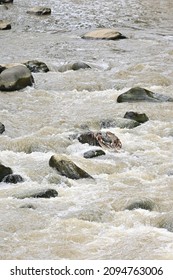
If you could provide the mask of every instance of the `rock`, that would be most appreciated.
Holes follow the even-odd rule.
[[[81,134],[77,137],[77,138],[79,142],[83,144],[88,143],[89,145],[96,146],[100,146],[98,140],[96,138],[94,133],[92,132],[85,132]]]
[[[5,91],[10,91],[19,90],[26,87],[26,86],[30,86],[33,84],[34,80],[32,75],[30,71],[26,66],[22,65],[17,65],[8,68],[1,72],[0,77],[0,90]]]
[[[11,183],[15,184],[19,182],[23,182],[24,181],[22,177],[20,175],[16,174],[8,174],[10,175],[6,175],[3,179],[3,182],[7,183]]]
[[[63,65],[60,67],[59,67],[58,71],[61,72],[70,71],[68,70],[73,70],[75,71],[81,69],[87,69],[91,68],[89,65],[83,62],[78,62],[74,63],[71,63]]]
[[[32,198],[47,198],[56,197],[58,196],[58,192],[56,190],[52,189],[48,189],[46,190],[45,190],[31,194],[23,195],[18,197],[19,199]]]
[[[161,102],[168,101],[173,102],[173,98],[166,96],[154,93],[146,89],[138,87],[133,87],[135,88],[132,88],[126,92],[118,96],[117,101],[118,103],[125,102],[137,102],[141,101],[156,102]]]
[[[35,210],[36,208],[34,205],[30,204],[25,204],[27,205],[23,205],[18,208],[22,208],[31,209]]]
[[[50,158],[49,163],[49,165],[57,170],[60,175],[65,176],[72,179],[93,178],[89,175],[89,174],[79,167],[77,165],[67,158],[63,156],[55,155],[54,155]]]
[[[27,12],[28,14],[39,15],[47,15],[51,14],[51,9],[47,7],[36,6],[38,7],[34,7],[28,10]]]
[[[97,29],[89,32],[82,36],[83,39],[97,39],[114,40],[123,39],[127,37],[124,36],[119,32],[114,29],[104,28],[99,28],[101,29]]]
[[[144,123],[148,121],[149,119],[145,113],[139,113],[131,111],[127,112],[126,112],[124,116],[124,118],[131,119],[139,123]]]
[[[13,0],[0,0],[0,4],[4,4],[13,3]]]
[[[7,30],[11,29],[11,23],[9,21],[5,20],[0,20],[0,30]]]
[[[163,228],[168,230],[169,232],[173,232],[173,218],[169,216],[167,217],[166,217],[160,221],[159,226],[159,228]]]
[[[146,201],[137,201],[132,203],[124,209],[129,210],[139,209],[140,208],[145,210],[152,211],[154,207],[154,203],[153,202],[149,200],[144,200]]]
[[[12,169],[9,167],[7,167],[3,165],[0,163],[0,181],[1,183],[5,176],[6,176],[13,173]]]
[[[103,129],[101,128],[117,127],[124,129],[125,128],[131,129],[140,125],[140,123],[134,120],[127,119],[121,118],[118,118],[114,119],[110,119],[102,120],[100,123],[100,128]]]
[[[1,65],[0,66],[0,73],[6,69],[7,68]]]
[[[83,156],[85,157],[83,158],[90,158],[97,157],[103,155],[105,155],[105,152],[102,150],[91,150],[86,152],[85,152]]]
[[[5,128],[4,123],[3,125],[0,121],[0,134],[2,134],[5,130]]]
[[[49,69],[45,63],[43,62],[41,62],[37,60],[31,60],[33,61],[28,61],[23,64],[30,70],[30,71],[35,73],[39,72],[44,73],[49,71]]]
[[[83,143],[87,143],[90,145],[103,147],[101,148],[105,149],[110,149],[114,151],[116,151],[122,147],[122,144],[118,137],[116,136],[112,133],[108,131],[106,132],[95,132],[97,133],[92,132],[88,132],[84,133],[79,136],[78,137],[79,142]]]

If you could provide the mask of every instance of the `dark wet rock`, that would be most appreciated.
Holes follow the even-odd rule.
[[[105,128],[114,127],[118,127],[123,129],[124,128],[132,129],[140,125],[140,123],[134,120],[127,119],[123,118],[118,118],[114,119],[110,119],[102,120],[100,123],[100,129]]]
[[[28,14],[39,15],[39,16],[42,15],[50,15],[51,13],[51,9],[47,7],[43,7],[37,6],[38,7],[34,7],[28,10],[27,12]]]
[[[13,173],[12,169],[9,167],[7,167],[3,165],[0,163],[0,181],[1,183],[5,176],[6,176]]]
[[[145,113],[139,113],[131,111],[127,112],[126,112],[124,116],[124,118],[131,119],[139,123],[144,123],[148,121],[149,119]]]
[[[56,197],[58,196],[58,192],[56,190],[52,189],[46,189],[48,190],[43,190],[38,192],[24,195],[16,197],[19,199],[32,198],[47,198]]]
[[[96,146],[100,146],[98,140],[96,138],[94,133],[89,131],[90,132],[85,132],[81,134],[77,137],[78,141],[83,144],[88,143],[89,145]]]
[[[13,0],[0,0],[0,4],[2,4],[13,3]]]
[[[146,201],[139,201],[133,202],[126,207],[125,209],[130,210],[138,209],[140,208],[145,210],[152,211],[154,207],[154,203],[153,202],[149,200],[144,200]]]
[[[0,30],[7,30],[11,29],[11,23],[9,21],[5,20],[0,20]]]
[[[106,132],[99,132],[93,133],[95,132],[89,132],[83,133],[80,135],[78,137],[79,142],[83,143],[81,144],[87,143],[90,145],[95,146],[99,146],[103,148],[104,149],[111,149],[115,151],[116,151],[122,147],[122,144],[118,137],[116,136],[112,133],[108,131]]]
[[[127,38],[119,32],[114,29],[106,28],[100,28],[95,30],[94,30],[87,33],[82,36],[83,39],[94,39],[111,40],[115,40]]]
[[[74,70],[74,71],[82,69],[90,69],[91,67],[87,64],[83,62],[77,62],[73,63],[70,63],[63,65],[60,67],[59,67],[58,71],[61,72],[69,71],[70,70]]]
[[[0,121],[0,134],[2,134],[5,130],[5,128],[4,123],[3,125]]]
[[[23,177],[17,174],[8,174],[10,175],[6,175],[3,179],[3,182],[7,183],[11,183],[15,184],[19,182],[23,182],[25,180],[22,178]]]
[[[92,150],[85,152],[83,156],[85,157],[83,158],[91,158],[100,156],[105,155],[105,152],[102,150]]]
[[[60,175],[65,176],[72,179],[93,178],[88,173],[79,167],[77,165],[67,158],[62,156],[56,155],[54,155],[50,158],[49,163],[50,167],[52,167],[56,169]]]
[[[39,72],[44,73],[48,72],[49,70],[48,66],[43,62],[41,62],[37,60],[30,60],[32,61],[28,61],[23,64],[30,70],[30,71],[35,73]]]
[[[33,84],[34,80],[32,75],[30,71],[26,66],[22,65],[17,65],[8,68],[1,72],[0,77],[0,90],[3,91],[10,91],[19,90],[25,88],[26,86],[30,86]]]
[[[7,68],[1,65],[0,66],[0,73],[6,69]]]
[[[163,102],[167,101],[169,102],[173,102],[173,98],[167,96],[154,93],[144,88],[137,87],[133,87],[135,88],[132,88],[126,92],[118,96],[117,101],[118,103],[125,102],[138,102],[142,101],[155,102]]]

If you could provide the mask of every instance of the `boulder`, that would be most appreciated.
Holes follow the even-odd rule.
[[[114,40],[122,39],[127,38],[119,32],[114,29],[106,28],[100,28],[95,30],[94,30],[87,33],[82,36],[83,39],[97,39]]]
[[[50,167],[52,167],[56,169],[60,175],[65,176],[72,179],[93,178],[89,175],[89,174],[79,167],[74,163],[66,157],[64,156],[54,155],[50,158],[49,163]]]
[[[123,129],[125,128],[132,129],[140,125],[140,123],[134,120],[121,118],[117,118],[115,119],[106,119],[101,121],[100,123],[100,127],[101,129],[103,128],[118,127]]]
[[[37,60],[30,60],[32,61],[28,61],[23,64],[32,72],[36,73],[38,72],[45,73],[49,71],[49,68],[47,66],[44,62],[41,62]]]
[[[11,29],[11,23],[9,21],[5,20],[0,20],[0,30],[7,30]]]
[[[70,70],[74,70],[74,71],[82,69],[87,69],[91,68],[89,65],[83,62],[77,62],[73,63],[70,63],[63,65],[60,67],[59,67],[58,71],[61,72],[69,71]]]
[[[30,86],[33,84],[34,80],[32,75],[29,69],[25,66],[21,64],[22,65],[18,65],[10,67],[1,72],[0,77],[0,90],[3,91],[10,91],[19,90],[25,88],[26,86]]]
[[[6,176],[13,173],[12,169],[9,167],[7,167],[3,165],[0,163],[0,182],[2,182],[5,176]]]
[[[126,92],[118,96],[117,101],[118,103],[125,102],[137,102],[141,101],[156,102],[162,102],[166,101],[173,102],[173,98],[167,96],[154,93],[144,88],[137,87],[133,87],[135,88],[132,88]]]
[[[5,128],[4,123],[3,125],[0,121],[0,134],[2,134],[5,130]]]
[[[154,203],[153,202],[149,200],[147,200],[141,201],[143,200],[139,201],[133,202],[132,203],[128,205],[125,209],[128,210],[140,209],[138,208],[150,211],[152,211],[154,207]]]
[[[37,7],[34,7],[28,10],[27,12],[28,14],[39,15],[50,15],[51,13],[51,9],[47,7],[35,6]]]
[[[92,150],[85,152],[83,156],[85,157],[83,158],[91,158],[100,156],[105,155],[105,152],[102,150]]]
[[[131,111],[127,112],[126,112],[124,116],[124,118],[125,118],[136,121],[137,122],[141,124],[142,123],[144,123],[148,121],[149,119],[145,113],[139,113]]]
[[[108,131],[106,132],[95,132],[97,133],[92,132],[88,132],[84,133],[79,136],[78,137],[79,142],[83,143],[87,143],[90,145],[103,147],[101,148],[105,149],[110,149],[114,151],[116,151],[122,147],[122,144],[118,137],[116,136],[112,133]]]
[[[18,197],[18,199],[33,198],[47,198],[56,197],[58,196],[58,192],[56,190],[52,189],[46,189],[48,190],[44,190],[34,193],[32,193],[24,195]]]
[[[11,183],[15,184],[19,182],[23,182],[24,181],[22,177],[20,175],[16,174],[8,174],[10,175],[6,175],[3,179],[3,182],[7,183]]]

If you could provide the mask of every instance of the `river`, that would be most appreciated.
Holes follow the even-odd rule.
[[[117,96],[135,86],[143,87],[156,93],[173,97],[173,35],[172,31],[173,19],[173,4],[171,0],[106,0],[52,0],[46,1],[16,0],[12,5],[8,5],[8,10],[0,4],[0,18],[11,20],[12,30],[0,31],[0,64],[15,63],[36,59],[45,62],[51,71],[44,73],[33,73],[35,84],[22,90],[13,92],[0,92],[0,122],[5,125],[5,131],[0,137],[0,162],[6,166],[10,166],[15,174],[19,174],[24,178],[24,182],[15,184],[0,183],[0,259],[65,259],[98,260],[173,259],[173,131],[173,106],[171,102],[153,103],[146,102],[124,103],[117,103]],[[100,122],[105,119],[122,118],[127,111],[145,113],[150,120],[134,129],[111,127],[102,131],[108,130],[118,136],[122,143],[122,149],[117,153],[107,151],[106,155],[90,159],[83,158],[83,153],[93,148],[70,137],[87,125],[91,131],[100,131]],[[49,164],[49,158],[55,154],[64,154],[92,176],[94,180],[87,179],[73,180],[59,175]],[[81,39],[82,34],[99,27],[115,28],[128,38],[116,41]],[[42,198],[38,199],[32,198],[19,199],[20,195],[49,188],[57,190],[58,197],[47,199]],[[77,61],[82,61],[90,65],[92,69],[85,69],[74,71],[58,72],[58,66]],[[25,13],[29,8],[38,5],[50,6],[52,15],[40,17]],[[127,211],[127,206],[136,201],[140,202],[147,201],[153,206],[151,211],[139,208]]]

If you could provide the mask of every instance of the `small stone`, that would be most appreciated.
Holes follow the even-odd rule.
[[[13,173],[12,169],[9,167],[3,166],[5,165],[0,164],[0,181],[1,183],[5,176],[6,176]]]
[[[2,134],[5,130],[5,128],[4,123],[3,125],[0,121],[0,134]]]
[[[44,62],[41,62],[37,60],[31,60],[33,61],[28,61],[23,64],[32,72],[37,73],[39,72],[44,73],[45,73],[49,71],[49,68],[47,66]]]
[[[139,113],[131,111],[127,112],[126,112],[124,116],[124,118],[131,119],[135,121],[140,123],[144,123],[148,121],[149,119],[145,113]]]
[[[0,20],[0,30],[7,30],[11,29],[11,23],[9,21],[5,20]]]
[[[102,150],[92,150],[85,152],[83,156],[85,157],[83,158],[91,158],[100,156],[105,155],[105,152]]]
[[[11,183],[15,184],[19,182],[23,182],[24,181],[22,177],[20,175],[16,174],[10,174],[8,175],[3,178],[3,182],[7,183]]]
[[[91,67],[87,64],[83,62],[74,62],[76,63],[71,63],[63,65],[60,67],[59,67],[58,71],[61,72],[63,72],[71,70],[76,71],[76,70],[85,69],[90,69]]]
[[[43,7],[37,6],[38,7],[34,7],[28,10],[27,12],[28,14],[39,15],[39,16],[42,15],[40,16],[45,15],[50,15],[51,13],[51,9],[47,7]]]

